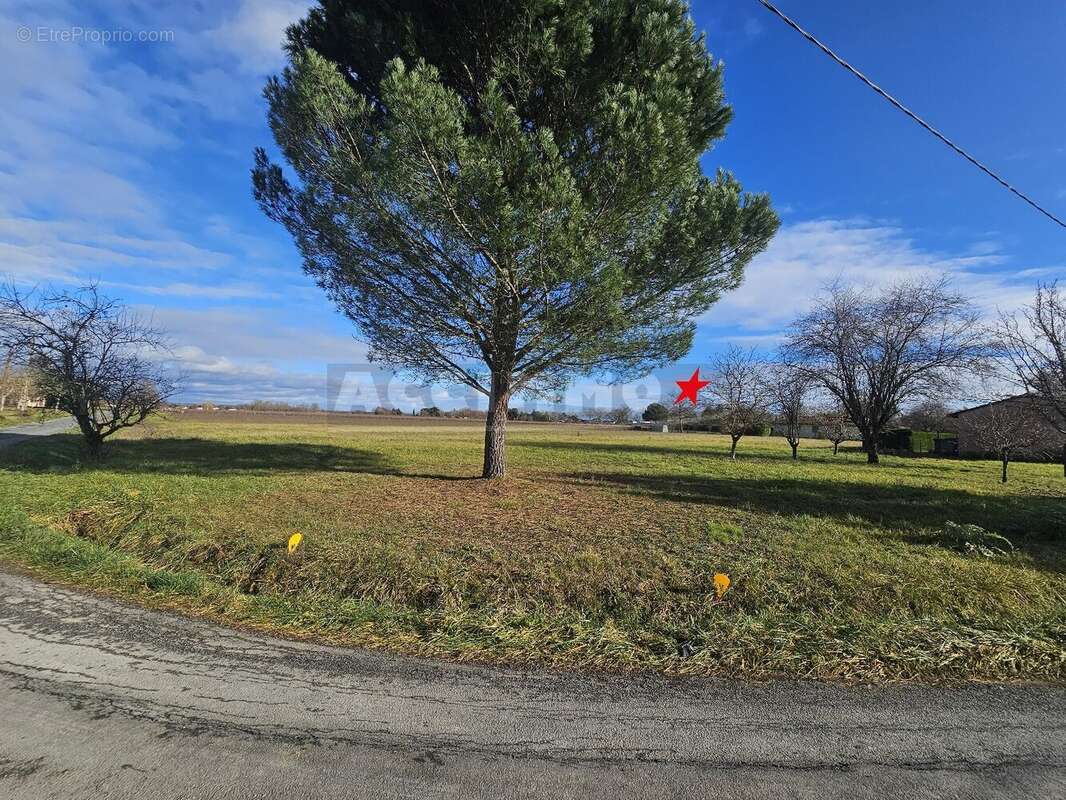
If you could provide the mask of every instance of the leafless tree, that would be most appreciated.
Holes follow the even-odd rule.
[[[838,454],[839,445],[846,441],[850,441],[860,438],[860,434],[852,422],[848,412],[838,402],[826,406],[816,412],[820,434],[833,444],[833,455]]]
[[[1002,347],[1015,381],[1027,391],[1041,398],[1037,406],[1047,422],[1066,438],[1066,296],[1060,292],[1056,283],[1039,285],[1032,304],[1022,309],[1020,314],[1004,314],[1001,318]],[[1066,478],[1066,439],[1062,451],[1063,473]]]
[[[1020,453],[1035,453],[1046,441],[1046,428],[1042,425],[1037,405],[1024,396],[990,403],[982,408],[973,410],[960,418],[960,431],[965,433],[979,449],[998,458],[1001,463],[1001,481],[1005,484],[1008,480],[1008,464],[1013,457]]]
[[[176,387],[161,363],[150,356],[165,349],[163,334],[114,299],[104,298],[93,285],[71,292],[48,289],[23,293],[13,286],[0,288],[0,346],[7,346],[15,360],[36,372],[43,394],[57,398],[57,407],[71,414],[78,423],[90,456],[100,458],[104,439],[121,429],[140,423],[171,395]]]
[[[687,400],[681,403],[671,405],[669,409],[668,425],[683,433],[686,422],[691,424],[695,422],[698,416],[697,407]]]
[[[16,398],[17,409],[21,413],[27,413],[30,407],[37,401],[42,400],[43,386],[40,376],[32,369],[23,368],[14,371],[11,380],[11,387]]]
[[[32,401],[40,396],[40,392],[37,379],[33,372],[18,362],[13,351],[7,350],[4,355],[0,369],[0,413],[5,412],[11,400],[20,412],[24,412]]]
[[[13,361],[14,354],[8,349],[4,354],[2,367],[0,367],[0,414],[5,410],[8,398],[12,392],[12,386],[15,373],[15,365]]]
[[[898,411],[909,402],[946,396],[965,374],[984,368],[989,351],[987,339],[971,301],[952,290],[946,278],[900,282],[872,295],[843,284],[832,285],[818,300],[814,309],[793,323],[785,348],[786,357],[841,403],[858,429],[870,464],[879,462],[878,437]]]
[[[720,423],[723,431],[731,437],[730,457],[735,461],[737,445],[740,439],[758,425],[768,422],[770,398],[767,388],[766,369],[755,350],[746,351],[732,345],[713,362],[711,383],[708,388],[714,404],[716,417]]]
[[[797,460],[801,423],[808,410],[807,405],[813,383],[809,375],[804,371],[786,363],[779,363],[771,366],[767,371],[766,390],[773,411],[782,427],[785,439],[791,447],[793,460]]]
[[[623,404],[622,406],[612,409],[607,412],[606,416],[612,423],[620,425],[626,424],[636,418],[637,414],[627,405]]]

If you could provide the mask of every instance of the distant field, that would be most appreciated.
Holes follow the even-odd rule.
[[[783,439],[744,438],[735,464],[727,458],[728,439],[706,434],[665,434],[595,426],[512,424],[509,435],[509,478],[495,483],[469,479],[481,469],[482,424],[445,420],[214,412],[172,415],[118,440],[103,466],[81,465],[74,436],[53,437],[0,453],[0,559],[64,580],[251,626],[357,644],[456,658],[594,669],[655,669],[674,673],[884,680],[1030,679],[1064,681],[1066,668],[1066,481],[1054,464],[1016,464],[1005,488],[993,462],[890,458],[873,468],[854,450],[834,456],[825,442],[805,441],[794,464]],[[948,522],[979,525],[1012,541],[1013,553],[968,552],[967,544],[993,544],[948,528]],[[728,573],[733,585],[719,601],[712,586],[714,572]],[[297,530],[305,544],[290,557],[283,544]]]

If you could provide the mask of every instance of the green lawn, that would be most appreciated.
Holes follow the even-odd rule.
[[[667,434],[587,426],[511,425],[508,478],[494,483],[469,479],[480,471],[481,427],[447,421],[228,414],[220,412],[158,420],[115,442],[109,460],[100,466],[80,463],[76,437],[59,436],[0,452],[0,558],[44,575],[255,627],[452,658],[597,669],[655,669],[675,673],[885,680],[1066,680],[1066,484],[1057,465],[1014,464],[1010,484],[1001,486],[995,462],[887,458],[871,467],[853,450],[834,457],[824,442],[804,442],[796,464],[782,439],[744,438],[735,463],[727,459],[728,439],[706,434]],[[1015,549],[1005,554],[972,552],[947,523],[975,524],[1009,539]],[[714,593],[713,574],[728,573],[733,585],[720,600]],[[294,531],[306,535],[302,547],[288,556],[284,543]]]
[[[31,409],[24,413],[18,411],[14,409],[9,408],[0,413],[0,429],[20,425],[43,422],[61,416],[66,416],[65,412],[59,412],[51,410],[41,409]]]

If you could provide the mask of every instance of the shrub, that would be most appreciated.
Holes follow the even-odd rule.
[[[955,438],[949,433],[936,433],[929,431],[914,430],[907,428],[898,428],[884,431],[879,438],[879,448],[883,451],[889,452],[922,454],[934,452],[935,447],[934,442],[939,438]]]
[[[952,521],[946,521],[945,526],[934,535],[936,542],[941,545],[965,554],[992,557],[1007,555],[1014,551],[1014,545],[1005,537],[974,524],[959,524]]]
[[[669,415],[669,410],[663,405],[659,403],[650,403],[644,411],[642,416],[645,421],[666,421]]]

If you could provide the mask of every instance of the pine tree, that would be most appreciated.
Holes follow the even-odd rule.
[[[730,173],[704,177],[698,159],[726,130],[732,111],[723,99],[722,74],[679,0],[509,0],[374,2],[370,0],[324,0],[288,32],[289,66],[265,88],[273,137],[297,179],[292,181],[258,149],[253,177],[255,196],[269,216],[287,226],[303,256],[305,267],[370,344],[372,357],[421,380],[459,382],[489,396],[483,476],[503,475],[507,401],[518,393],[556,395],[575,374],[624,379],[683,356],[691,347],[696,318],[741,281],[745,264],[768,243],[778,224],[766,195],[746,195]]]

